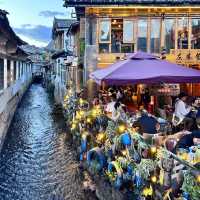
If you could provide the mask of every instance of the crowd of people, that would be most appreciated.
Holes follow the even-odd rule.
[[[106,91],[100,90],[98,95],[93,101],[93,105],[100,105],[107,116],[116,122],[122,121],[126,121],[133,115],[135,116],[135,120],[132,127],[137,128],[139,133],[143,134],[155,135],[161,133],[161,128],[160,124],[159,117],[155,117],[154,115],[149,113],[146,109],[147,109],[151,99],[150,97],[149,90],[145,89],[141,95],[139,105],[140,105],[139,109],[134,112],[132,112],[127,104],[134,94],[134,91],[129,88],[124,89],[120,87],[114,89],[110,88]],[[174,147],[173,152],[180,148],[188,149],[191,146],[200,144],[200,104],[199,100],[195,100],[184,93],[180,93],[179,97],[175,100],[174,105],[172,111],[172,119],[168,121],[172,128],[170,133],[166,133],[175,136],[178,142]]]

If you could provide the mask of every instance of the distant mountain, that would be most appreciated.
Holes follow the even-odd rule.
[[[55,50],[54,47],[54,43],[52,39],[47,46],[44,48],[48,51],[54,51]]]
[[[26,52],[29,54],[41,54],[45,53],[45,49],[43,48],[37,47],[33,45],[23,45],[19,48],[21,48]]]

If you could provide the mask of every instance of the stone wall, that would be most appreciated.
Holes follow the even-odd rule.
[[[29,77],[23,78],[19,80],[14,84],[10,87],[4,90],[0,95],[0,151],[1,151],[4,141],[5,137],[10,125],[14,115],[17,107],[20,101],[30,84],[32,79],[30,75]]]

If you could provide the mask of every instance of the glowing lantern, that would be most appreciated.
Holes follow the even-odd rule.
[[[79,101],[80,105],[83,105],[84,101],[81,97]]]
[[[98,142],[102,142],[105,138],[105,134],[103,133],[99,133],[97,136],[97,140]]]
[[[87,118],[86,122],[87,120],[87,123],[91,123],[92,122],[91,118]]]
[[[81,117],[83,117],[85,113],[82,109],[79,113]]]
[[[74,122],[71,127],[72,131],[73,130],[76,128],[76,124]]]
[[[120,133],[123,133],[126,129],[125,125],[120,125],[118,128]]]
[[[151,153],[154,154],[157,152],[157,148],[154,146],[152,147],[151,148]]]
[[[121,155],[126,156],[127,154],[127,152],[128,151],[124,150],[120,152],[123,154]]]
[[[157,182],[157,177],[156,176],[152,176],[151,179],[152,182],[155,183]]]
[[[197,182],[200,183],[200,175],[198,175],[197,178]]]

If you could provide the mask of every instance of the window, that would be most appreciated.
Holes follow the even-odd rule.
[[[161,40],[160,35],[161,35],[160,32],[160,27],[161,23],[160,19],[151,19],[151,34],[150,43],[151,53],[160,53],[160,38]]]
[[[137,40],[138,46],[138,50],[146,52],[147,50],[147,19],[139,19],[138,22],[138,42]]]
[[[22,62],[18,61],[18,78],[20,78],[21,74],[21,63]]]
[[[100,43],[109,43],[111,39],[110,34],[110,25],[111,27],[110,23],[110,19],[105,19],[100,21],[100,26],[99,39]]]
[[[17,64],[15,60],[14,62],[14,68],[13,72],[14,70],[13,74],[14,72],[13,76],[14,74],[13,78],[14,76],[14,80],[15,82],[16,78],[17,73],[16,75],[17,71]]]
[[[7,60],[7,80],[8,88],[11,84],[12,80],[11,65],[11,61],[9,60]]]
[[[165,34],[165,48],[167,53],[170,53],[170,50],[175,48],[175,20],[173,19],[166,19],[164,20]]]
[[[112,19],[111,24],[111,52],[114,53],[120,53],[121,51],[121,49],[123,41],[123,19]]]
[[[184,18],[179,18],[178,21],[178,49],[188,49],[188,18],[182,17]]]
[[[200,49],[200,19],[192,19],[192,28],[191,43],[191,48],[194,49]]]
[[[2,59],[0,59],[0,90],[3,90],[4,88],[4,60]]]
[[[134,21],[132,20],[128,20],[124,19],[123,24],[123,43],[134,43]]]
[[[102,53],[108,53],[109,51],[109,45],[111,41],[111,23],[110,19],[102,19],[101,21],[100,19],[99,28],[99,52]]]
[[[99,53],[109,53],[109,44],[105,44],[101,43],[103,44],[99,44]]]

